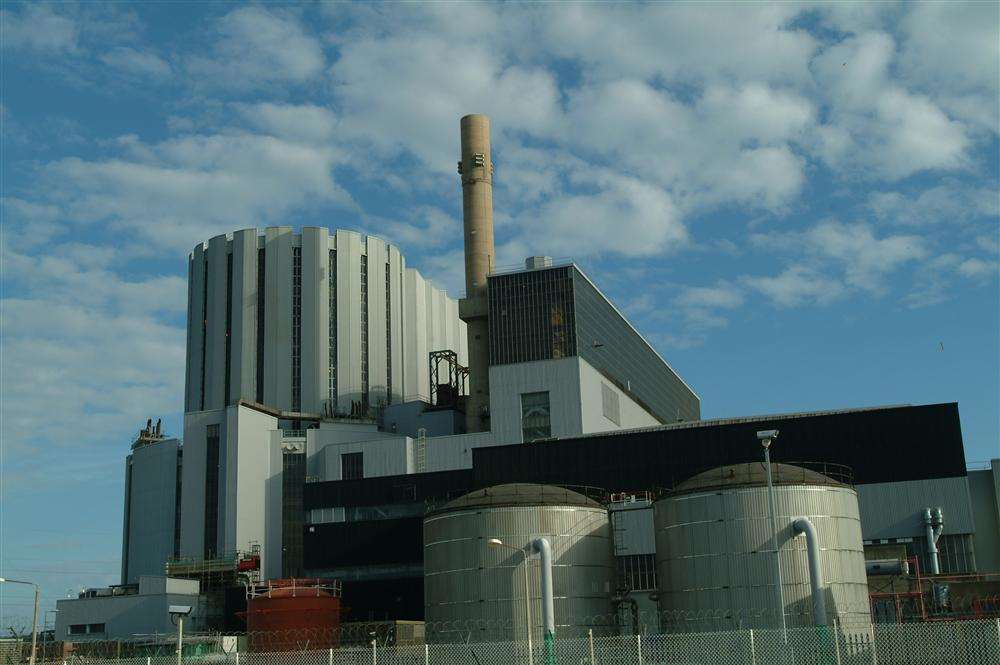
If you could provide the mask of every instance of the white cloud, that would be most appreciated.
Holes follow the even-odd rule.
[[[683,307],[704,308],[734,308],[743,304],[743,296],[738,287],[720,280],[715,286],[705,287],[685,287],[682,292],[675,300],[676,304]]]
[[[333,137],[337,124],[337,117],[327,108],[314,105],[297,105],[263,102],[255,104],[235,104],[234,107],[257,129],[282,139],[313,144],[330,142]]]
[[[575,174],[579,184],[595,189],[590,193],[565,193],[521,214],[516,222],[519,227],[519,239],[532,253],[551,254],[566,257],[608,253],[629,256],[647,256],[675,250],[688,242],[688,235],[669,192],[648,183],[606,172]]]
[[[320,41],[305,32],[295,13],[277,8],[268,9],[258,6],[244,6],[231,11],[215,23],[214,42],[210,55],[193,55],[188,60],[188,70],[206,87],[240,90],[251,90],[284,83],[302,84],[318,76],[326,65]]]
[[[985,187],[978,188],[955,181],[947,181],[940,185],[919,190],[911,196],[897,191],[873,191],[868,198],[868,206],[879,220],[908,225],[953,224],[963,223],[982,218],[996,220],[1000,213],[997,189]]]
[[[240,228],[283,221],[288,213],[321,204],[353,205],[350,197],[333,179],[332,170],[344,157],[329,146],[311,146],[243,132],[211,135],[191,135],[149,145],[127,136],[122,142],[124,154],[101,162],[69,157],[49,165],[44,172],[46,184],[70,221],[111,223],[112,228],[138,237],[142,242],[152,240],[174,249],[188,248],[201,239]]]
[[[845,290],[839,282],[824,276],[810,267],[799,264],[793,264],[775,276],[746,276],[741,279],[749,287],[758,291],[770,299],[779,307],[793,307],[810,303],[827,304],[843,297]]]
[[[22,6],[20,13],[8,10],[0,11],[0,24],[2,28],[4,48],[17,50],[21,49],[41,54],[72,54],[78,49],[79,28],[73,19],[53,11],[53,5],[39,3]]]
[[[826,222],[818,225],[807,231],[803,238],[808,249],[820,255],[834,260],[842,266],[847,284],[869,291],[879,291],[883,288],[882,277],[892,272],[905,263],[925,257],[927,252],[923,238],[913,235],[896,235],[876,237],[870,227],[864,224],[843,224],[835,222]]]
[[[901,22],[903,38],[900,60],[901,75],[957,117],[993,132],[1000,130],[1000,117],[995,109],[1000,79],[1000,7],[994,2],[958,2],[944,3],[924,2],[909,4]]]
[[[958,273],[964,277],[971,278],[995,277],[998,272],[998,263],[995,261],[988,261],[978,258],[969,258],[960,263],[956,269]]]
[[[869,32],[845,40],[827,49],[813,61],[816,81],[830,103],[830,120],[818,130],[815,148],[827,163],[837,170],[859,166],[870,169],[882,177],[897,180],[921,171],[940,169],[951,170],[965,167],[970,162],[967,153],[971,145],[966,126],[952,119],[926,96],[909,91],[892,78],[890,69],[896,52],[894,39],[884,32]]]
[[[100,56],[100,60],[107,65],[122,72],[146,79],[162,79],[172,76],[172,69],[169,63],[161,57],[150,51],[121,46],[115,48]]]

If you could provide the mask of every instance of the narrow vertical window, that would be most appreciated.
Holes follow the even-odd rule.
[[[369,404],[369,378],[368,327],[368,266],[367,255],[361,255],[361,277],[360,281],[361,287],[361,308],[360,312],[361,324],[361,399],[362,415],[366,415]]]
[[[329,250],[329,311],[328,334],[328,394],[331,414],[336,414],[337,410],[337,306],[336,298],[337,286],[337,261],[336,250]]]
[[[219,469],[219,451],[220,445],[219,424],[207,425],[206,432],[206,461],[205,484],[204,539],[203,555],[207,559],[215,558],[217,550],[218,531]]]
[[[301,411],[301,306],[302,284],[302,258],[301,247],[293,247],[292,306],[292,330],[291,371],[292,411],[297,412]]]
[[[207,329],[207,320],[208,272],[208,260],[206,258],[203,264],[202,330],[201,361],[200,402],[199,410],[205,410],[206,369]]]
[[[257,280],[257,313],[256,356],[256,402],[264,403],[264,356],[265,334],[265,297],[266,257],[264,248],[258,248]]]
[[[229,406],[231,399],[231,366],[233,298],[233,253],[227,253],[226,303],[225,351],[224,406]]]
[[[385,269],[385,295],[386,311],[385,315],[386,325],[386,399],[385,401],[387,405],[392,403],[392,344],[391,293],[390,264],[386,262]]]
[[[180,553],[181,513],[182,491],[183,451],[180,447],[177,450],[176,467],[175,490],[174,521],[173,548],[173,556],[178,557]]]

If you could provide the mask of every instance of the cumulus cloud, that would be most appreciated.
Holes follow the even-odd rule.
[[[3,45],[5,49],[22,50],[39,54],[57,55],[74,53],[78,49],[79,29],[75,21],[69,17],[56,12],[52,4],[39,3],[20,6],[20,11],[8,10],[0,11],[0,23],[3,27]]]
[[[839,170],[861,165],[890,180],[898,180],[924,170],[963,168],[968,165],[968,151],[971,145],[966,126],[951,118],[927,96],[909,91],[891,78],[890,71],[896,52],[896,43],[888,33],[873,31],[849,38],[828,48],[813,61],[817,83],[826,94],[830,108],[830,120],[817,130],[817,151],[829,165]]]
[[[955,181],[949,181],[942,184],[908,193],[896,191],[873,191],[868,198],[868,206],[879,220],[891,223],[913,225],[946,224],[959,224],[985,218],[995,221],[1000,215],[1000,195],[996,188],[971,186]]]
[[[100,56],[100,60],[108,66],[128,74],[145,79],[163,79],[172,75],[172,69],[169,63],[158,55],[148,50],[139,50],[129,47],[121,46],[115,48]]]
[[[805,304],[827,304],[843,297],[845,290],[840,282],[823,275],[811,267],[799,264],[793,264],[775,276],[746,276],[742,278],[743,283],[767,297],[778,307],[793,307]]]
[[[305,31],[295,13],[277,8],[269,9],[258,6],[244,6],[231,11],[216,22],[213,34],[214,43],[210,53],[193,55],[187,60],[188,71],[205,87],[246,91],[283,83],[302,84],[320,74],[326,65],[321,43]]]
[[[322,203],[352,206],[351,198],[333,178],[333,169],[343,157],[332,147],[304,145],[257,134],[240,132],[223,134],[185,136],[149,145],[129,136],[122,140],[123,154],[107,160],[62,159],[44,168],[44,176],[55,189],[68,220],[84,223],[101,223],[172,248],[188,248],[200,239],[238,228],[275,223],[294,210],[301,210]]]

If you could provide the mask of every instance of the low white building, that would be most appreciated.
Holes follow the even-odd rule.
[[[177,628],[168,611],[171,605],[191,606],[191,614],[185,618],[185,630],[196,632],[202,628],[202,606],[198,581],[157,576],[140,576],[137,584],[86,590],[78,598],[57,600],[55,635],[57,640],[74,642],[134,639],[138,637],[154,637],[177,634]]]

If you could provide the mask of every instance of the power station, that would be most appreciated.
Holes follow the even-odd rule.
[[[183,441],[168,436],[150,422],[138,435],[126,463],[122,584],[58,603],[57,639],[93,640],[135,636],[167,602],[191,605],[191,630],[228,632],[313,629],[324,648],[340,644],[328,630],[354,622],[427,622],[419,639],[442,643],[529,639],[549,648],[553,634],[579,637],[704,629],[708,615],[717,630],[855,624],[913,616],[924,589],[916,568],[959,595],[980,571],[999,570],[1000,460],[987,472],[966,469],[957,404],[881,407],[702,420],[700,398],[578,265],[537,255],[515,270],[498,270],[494,250],[492,129],[486,115],[468,115],[459,122],[466,293],[457,302],[408,265],[400,249],[375,236],[316,227],[243,229],[197,244],[190,255]],[[763,464],[757,431],[780,430],[771,465]],[[871,580],[881,569],[899,572],[885,591],[873,591]],[[256,635],[262,650],[289,648],[283,638]]]

